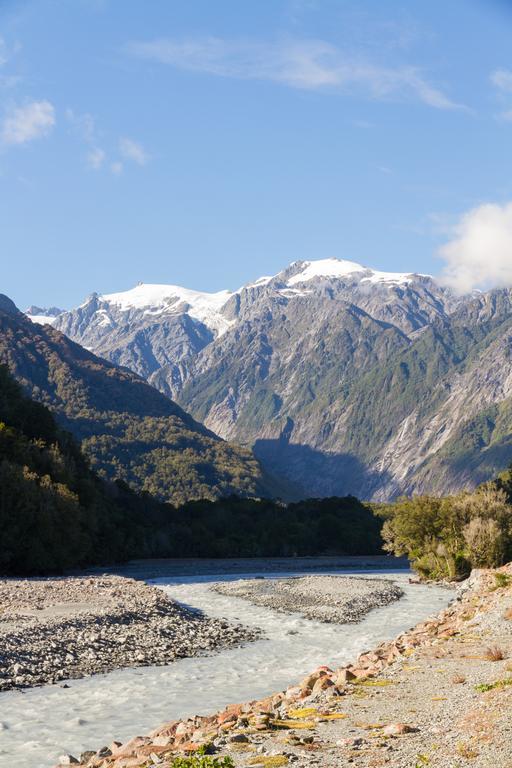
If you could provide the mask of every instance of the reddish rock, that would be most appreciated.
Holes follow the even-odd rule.
[[[356,677],[350,669],[347,668],[339,670],[338,674],[335,680],[335,683],[338,687],[348,683],[356,678]]]
[[[193,753],[198,751],[203,744],[193,742],[191,741],[187,741],[179,745],[179,750],[186,753]]]
[[[318,679],[313,687],[312,691],[313,695],[315,695],[320,692],[325,690],[333,686],[334,684],[330,678],[326,674]]]
[[[414,727],[404,723],[394,723],[388,725],[383,728],[382,733],[387,736],[396,736],[416,732],[419,730]]]

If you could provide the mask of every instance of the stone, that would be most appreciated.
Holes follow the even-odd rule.
[[[336,746],[345,747],[358,747],[362,746],[365,742],[364,738],[357,737],[352,738],[345,738],[341,739],[336,742]]]
[[[343,685],[357,678],[348,668],[340,669],[335,680],[335,685]]]
[[[92,750],[88,750],[83,752],[80,754],[79,762],[82,763],[88,763],[96,754],[96,752]]]
[[[333,682],[326,674],[318,679],[313,687],[312,693],[315,695],[320,692],[325,690],[335,684]]]
[[[61,766],[65,766],[75,764],[79,764],[79,760],[72,755],[70,754],[64,754],[59,757],[59,763]]]
[[[419,730],[414,727],[404,723],[394,723],[386,726],[382,729],[382,733],[387,736],[396,736],[416,732]]]

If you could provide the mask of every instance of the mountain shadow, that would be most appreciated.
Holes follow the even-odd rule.
[[[371,499],[377,489],[384,487],[394,489],[395,484],[388,472],[378,472],[369,468],[357,456],[347,453],[334,453],[318,450],[306,445],[288,442],[285,434],[275,439],[259,439],[254,443],[253,452],[264,468],[278,476],[286,478],[299,488],[302,499],[338,496],[355,496],[361,499]]]

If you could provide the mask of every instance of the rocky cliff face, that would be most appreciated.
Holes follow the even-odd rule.
[[[454,490],[488,476],[512,459],[512,446],[508,442],[508,400],[512,397],[509,326],[512,313],[510,293],[502,290],[458,300],[429,276],[377,272],[350,262],[330,259],[316,262],[295,262],[276,276],[261,279],[233,293],[202,294],[173,286],[140,286],[123,294],[92,297],[77,310],[59,315],[54,324],[65,333],[109,360],[131,368],[174,399],[220,436],[253,446],[258,457],[275,472],[301,484],[305,495],[320,496],[351,493],[364,498],[388,499],[405,492]]]

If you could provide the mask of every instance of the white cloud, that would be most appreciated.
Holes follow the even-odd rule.
[[[95,170],[99,170],[103,165],[106,159],[106,153],[102,149],[98,147],[94,147],[87,155],[87,163],[89,167]]]
[[[123,169],[123,164],[120,162],[116,161],[111,163],[110,168],[111,172],[115,175],[119,175],[122,173]]]
[[[498,69],[491,73],[490,78],[492,83],[497,89],[508,93],[512,93],[512,71],[505,69]]]
[[[19,42],[9,47],[4,38],[0,36],[0,69],[6,67],[10,62],[13,57],[20,49]],[[20,82],[21,78],[20,75],[0,73],[0,88],[5,89],[14,87]]]
[[[443,281],[460,293],[468,292],[475,288],[486,289],[497,287],[512,286],[512,202],[503,205],[495,204],[484,204],[465,213],[453,228],[452,239],[439,250],[439,255],[446,263],[442,273]]]
[[[8,61],[9,58],[7,46],[5,41],[3,37],[0,37],[0,67],[5,65]]]
[[[135,56],[168,64],[181,69],[232,78],[270,80],[298,89],[344,89],[353,88],[365,91],[370,97],[379,99],[413,97],[430,106],[439,109],[460,109],[465,107],[451,100],[448,96],[425,80],[420,71],[413,67],[382,67],[360,58],[346,55],[334,45],[321,40],[290,40],[278,43],[266,43],[250,41],[232,41],[211,37],[181,41],[165,38],[144,42],[133,42],[128,47],[128,51]]]
[[[131,160],[143,167],[148,161],[149,157],[142,145],[129,138],[121,138],[119,142],[119,150],[122,156],[126,159]]]
[[[3,143],[9,145],[20,145],[49,134],[56,123],[54,106],[48,101],[33,101],[22,107],[12,109],[5,118],[2,125],[1,138]]]
[[[75,113],[73,109],[67,108],[65,112],[66,119],[71,123],[82,140],[87,143],[91,144],[95,142],[96,130],[95,119],[90,113],[79,114]]]

